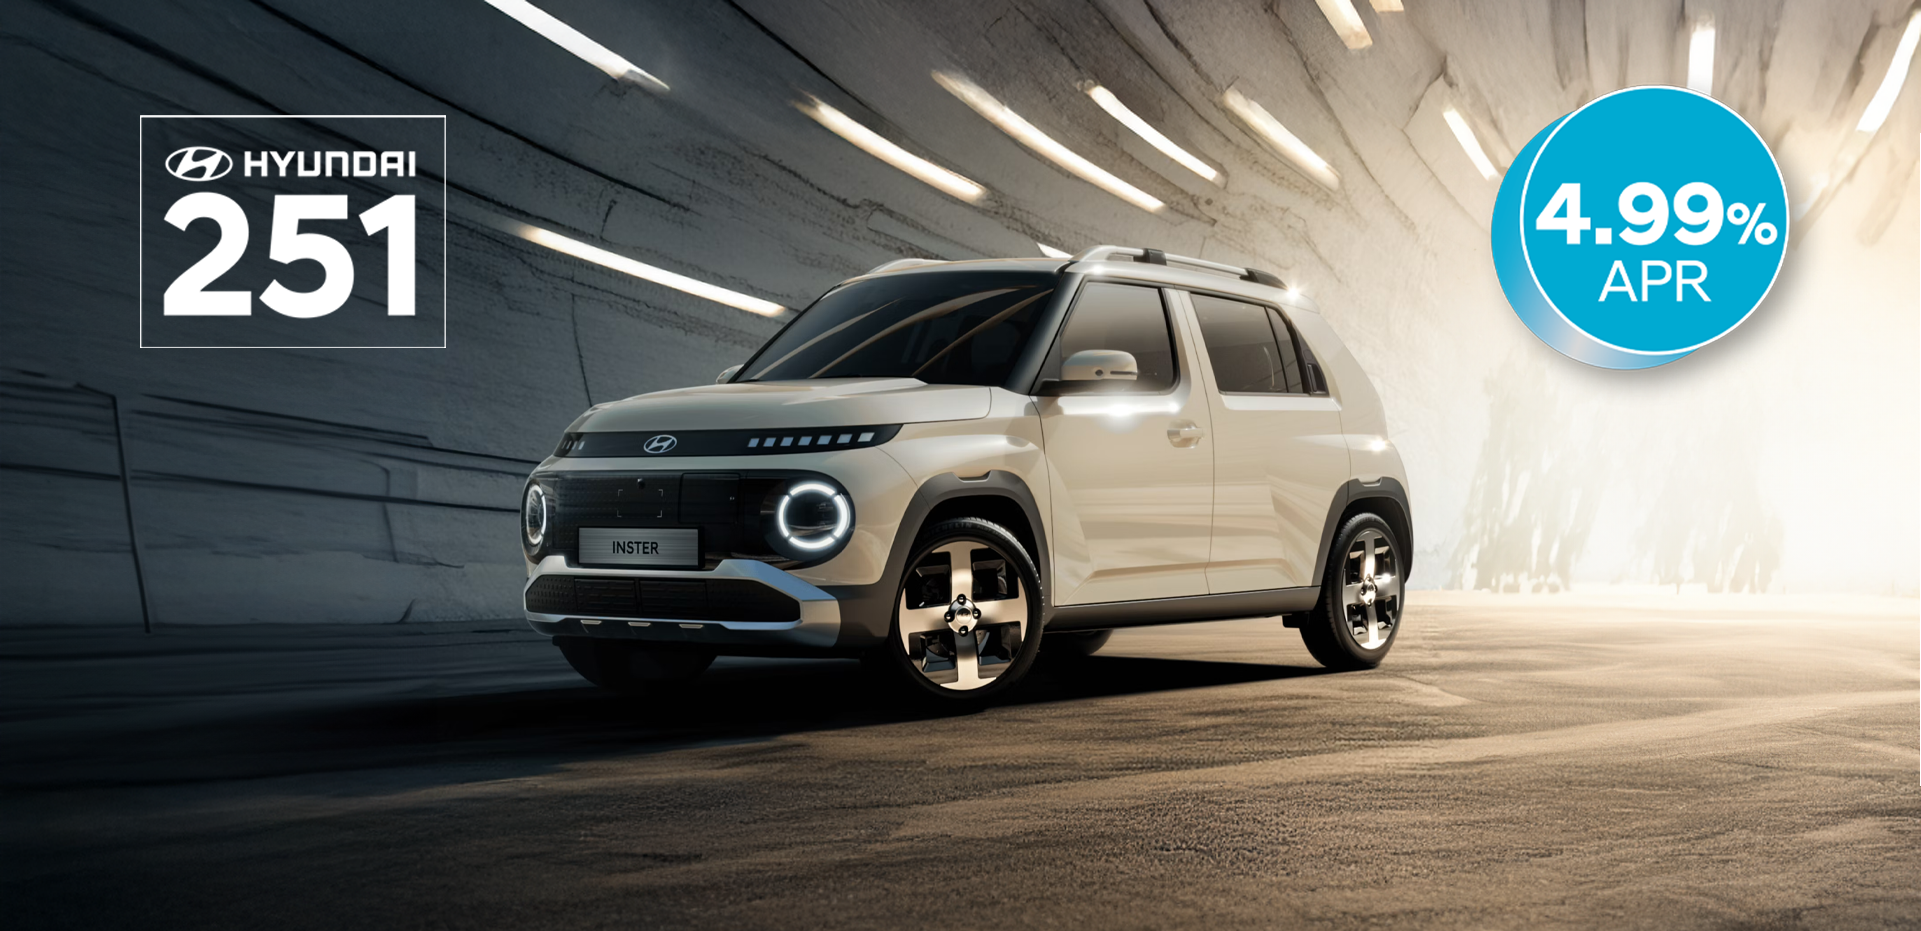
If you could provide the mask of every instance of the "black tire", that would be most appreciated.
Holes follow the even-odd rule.
[[[1043,639],[1042,653],[1051,662],[1074,661],[1091,657],[1107,644],[1113,634],[1112,630],[1094,631],[1067,631],[1046,633]]]
[[[597,686],[628,696],[638,696],[662,692],[687,683],[699,676],[714,661],[715,653],[705,651],[651,648],[636,642],[585,637],[555,637],[554,642],[568,662],[581,676]]]
[[[982,518],[965,517],[940,522],[921,531],[896,586],[894,617],[887,640],[868,657],[871,664],[911,695],[944,707],[968,707],[986,703],[1012,691],[1031,669],[1040,650],[1044,595],[1034,561],[1015,536],[1004,527]],[[951,590],[954,577],[953,557],[961,552],[969,553],[969,575],[976,583],[964,600]],[[903,614],[912,616],[916,625],[939,624],[939,628],[903,633]],[[963,632],[969,612],[978,625]],[[942,622],[941,611],[953,615],[958,603],[961,613]],[[960,644],[962,636],[971,638],[966,649]],[[942,682],[951,668],[953,680]],[[919,587],[910,594],[909,582]]]
[[[1377,514],[1362,512],[1343,523],[1328,554],[1319,603],[1304,618],[1300,630],[1306,649],[1325,667],[1336,670],[1374,669],[1384,659],[1400,629],[1405,586],[1403,548],[1391,525]],[[1369,542],[1386,543],[1385,567],[1380,550],[1375,550],[1375,573],[1365,580],[1364,563],[1356,554]],[[1356,605],[1348,594],[1350,585],[1361,588],[1366,604]],[[1363,624],[1363,633],[1357,636],[1356,623]],[[1393,595],[1385,594],[1390,583]]]

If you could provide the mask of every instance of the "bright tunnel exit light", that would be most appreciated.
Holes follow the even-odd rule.
[[[956,198],[969,203],[978,203],[986,191],[981,185],[913,154],[818,99],[810,98],[807,103],[796,104],[798,108],[838,136],[878,159]]]
[[[1886,74],[1866,108],[1857,126],[1859,132],[1876,133],[1887,118],[1908,74],[1916,49],[1917,41],[1921,39],[1921,10],[1911,15],[1907,26],[1898,44]]]
[[[1712,18],[1704,17],[1696,25],[1690,38],[1687,77],[1687,87],[1703,94],[1712,94],[1712,84],[1716,33]]]
[[[1124,105],[1113,93],[1103,86],[1090,82],[1084,86],[1087,93],[1102,109],[1155,148],[1170,158],[1208,181],[1217,181],[1220,175],[1217,170],[1175,143]]]
[[[946,72],[934,71],[932,75],[936,82],[998,128],[1024,145],[1073,174],[1144,210],[1157,213],[1166,206],[1162,201],[1120,179],[1048,136],[967,78]]]
[[[1231,88],[1222,96],[1222,103],[1261,138],[1313,179],[1331,190],[1338,190],[1340,185],[1339,176],[1328,163],[1291,132],[1259,104],[1244,95],[1236,88]]]
[[[536,244],[607,268],[708,300],[764,316],[776,316],[787,309],[782,305],[707,283],[634,260],[545,229],[487,213],[483,218],[488,225]]]
[[[668,85],[621,56],[525,0],[485,0],[492,6],[617,80],[625,80],[659,91],[668,91]]]
[[[1491,179],[1496,175],[1497,171],[1467,122],[1455,108],[1449,107],[1443,110],[1443,118],[1469,158],[1484,179]]]
[[[1349,50],[1358,50],[1370,47],[1372,40],[1351,0],[1315,0],[1330,24]]]

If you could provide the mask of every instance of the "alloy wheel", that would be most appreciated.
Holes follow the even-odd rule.
[[[1029,633],[1029,596],[1012,559],[997,548],[977,540],[958,540],[930,549],[906,575],[897,608],[899,637],[909,663],[928,682],[946,690],[967,691],[987,686],[1014,664]]]
[[[1356,646],[1363,650],[1379,650],[1389,642],[1400,615],[1402,596],[1402,580],[1399,573],[1399,562],[1388,538],[1378,530],[1366,529],[1355,535],[1343,559],[1341,586],[1344,617]]]

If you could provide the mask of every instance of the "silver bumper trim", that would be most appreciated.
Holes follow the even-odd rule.
[[[799,602],[799,619],[781,622],[706,620],[666,617],[629,617],[558,615],[525,612],[526,619],[544,633],[552,633],[554,626],[575,620],[589,636],[617,636],[627,639],[653,639],[655,631],[699,631],[698,641],[752,645],[773,644],[821,648],[832,647],[838,638],[841,624],[839,601],[821,589],[785,571],[756,560],[732,559],[721,561],[714,570],[665,570],[586,568],[569,566],[563,555],[551,555],[539,562],[523,587],[523,592],[542,576],[557,575],[698,580],[729,578],[757,581]],[[687,640],[685,634],[660,639]]]

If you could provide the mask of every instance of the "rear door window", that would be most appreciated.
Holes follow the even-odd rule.
[[[1269,307],[1202,294],[1190,295],[1219,390],[1228,393],[1305,393],[1304,374],[1286,323]]]

